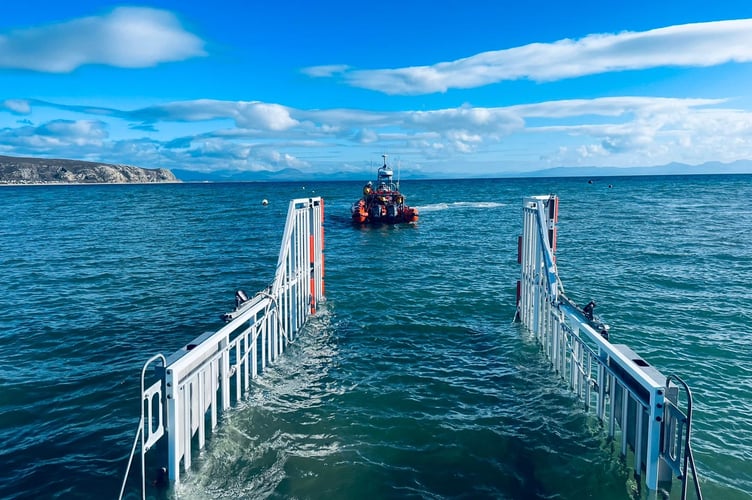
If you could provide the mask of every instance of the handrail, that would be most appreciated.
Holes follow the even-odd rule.
[[[137,429],[133,444],[127,465],[124,477],[118,498],[122,500],[124,493],[133,460],[139,440],[139,438],[142,434],[143,424],[143,415],[142,415]],[[142,486],[142,498],[146,497],[145,496],[145,492]],[[143,473],[142,478],[143,480]]]
[[[555,263],[553,256],[552,250],[545,232],[547,230],[546,219],[542,199],[537,205],[538,234],[542,251],[542,255],[544,262],[549,295],[555,302],[557,298],[558,286],[559,281]]]
[[[681,499],[686,499],[687,481],[686,482],[688,466],[691,468],[694,487],[698,499],[702,500],[702,494],[697,473],[692,451],[690,438],[691,432],[692,406],[692,396],[691,391],[687,383],[677,375],[672,374],[667,377],[666,384],[667,390],[671,381],[674,380],[680,383],[686,392],[687,397],[686,431],[684,439],[684,459],[680,478],[682,482]]]
[[[119,496],[118,498],[122,500],[135,453],[140,437],[141,451],[141,485],[142,499],[145,500],[146,496],[145,479],[145,451],[146,453],[144,438],[144,428],[145,420],[143,399],[142,399],[141,410],[141,414],[138,427],[129,458]],[[145,392],[145,386],[144,381],[147,367],[157,360],[161,360],[163,367],[167,367],[166,358],[160,352],[147,360],[143,366],[141,372],[140,386],[142,398]]]

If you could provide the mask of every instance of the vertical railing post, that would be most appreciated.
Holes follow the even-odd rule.
[[[648,426],[648,437],[646,455],[646,482],[649,489],[656,490],[658,487],[658,482],[667,480],[663,472],[664,467],[662,464],[660,458],[662,423],[664,419],[665,397],[665,393],[662,389],[658,389],[651,392],[650,396]]]
[[[222,411],[229,409],[230,405],[230,358],[229,351],[226,350],[227,344],[226,340],[223,340],[220,345],[221,353],[220,378],[222,401]]]
[[[179,483],[179,478],[180,446],[181,442],[179,438],[182,430],[181,411],[181,400],[172,368],[166,368],[165,383],[166,387],[167,413],[168,433],[170,437],[168,440],[168,476],[171,482]]]

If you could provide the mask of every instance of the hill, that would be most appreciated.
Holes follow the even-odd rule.
[[[31,184],[91,184],[102,183],[107,184],[180,182],[169,169],[147,169],[131,166],[63,159],[54,159],[0,156],[0,184],[12,184],[16,185]]]
[[[752,174],[752,160],[739,160],[730,163],[708,162],[698,165],[675,163],[661,165],[634,167],[606,167],[584,166],[571,167],[563,166],[539,170],[525,171],[503,170],[493,172],[493,163],[483,162],[483,173],[474,174],[470,166],[460,172],[454,170],[443,170],[439,167],[429,176],[422,172],[407,170],[402,172],[401,180],[447,179],[468,178],[527,178],[550,177],[609,177],[632,176],[672,175]],[[359,171],[321,172],[307,172],[289,168],[276,171],[263,170],[251,171],[218,170],[206,172],[174,169],[173,173],[181,180],[187,182],[220,182],[317,181],[360,181],[373,179],[375,169],[366,169]]]
[[[558,167],[516,174],[515,177],[603,177],[626,176],[673,175],[700,175],[723,174],[743,174],[752,173],[752,160],[738,160],[730,163],[714,162],[708,162],[698,165],[691,165],[676,162],[664,165],[637,167]]]
[[[183,169],[147,169],[133,166],[91,162],[75,160],[0,156],[0,185],[41,184],[149,183],[190,182],[243,182],[338,181],[361,181],[373,178],[373,170],[329,172],[307,172],[290,168],[275,171],[267,170],[252,171],[218,170],[206,172]],[[752,172],[752,160],[740,160],[731,163],[709,162],[699,165],[690,165],[678,163],[641,167],[596,167],[588,166],[568,167],[564,166],[534,171],[507,171],[472,175],[472,171],[466,170],[461,173],[437,170],[430,176],[422,172],[404,171],[401,180],[473,178],[598,177],[662,175],[740,174]],[[484,163],[484,170],[489,170],[492,166]]]

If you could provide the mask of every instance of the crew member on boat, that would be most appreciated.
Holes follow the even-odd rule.
[[[364,186],[363,191],[364,196],[367,196],[371,194],[372,192],[372,182],[370,181]]]

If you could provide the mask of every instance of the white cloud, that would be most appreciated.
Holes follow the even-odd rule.
[[[0,131],[0,140],[7,154],[34,155],[42,152],[60,157],[77,157],[100,154],[101,160],[173,168],[234,169],[280,168],[288,166],[323,169],[334,168],[330,161],[311,167],[322,150],[343,152],[367,158],[379,150],[395,154],[408,153],[426,160],[454,161],[462,155],[462,164],[480,158],[491,163],[510,156],[545,159],[550,164],[642,165],[680,161],[695,163],[716,159],[733,160],[752,156],[752,113],[730,108],[725,99],[689,99],[626,96],[591,99],[564,100],[495,108],[465,106],[428,111],[375,112],[352,109],[303,110],[259,101],[233,101],[203,100],[174,102],[133,110],[125,110],[63,105],[40,101],[3,102],[5,109],[27,110],[29,118],[42,125],[37,127],[17,123]],[[46,121],[40,117],[60,114],[96,119]],[[110,140],[108,130],[126,130],[131,139]]]
[[[120,7],[106,15],[86,17],[56,24],[13,31],[0,36],[0,68],[23,69],[42,72],[61,73],[70,72],[83,65],[100,64],[126,68],[150,67],[164,62],[176,61],[206,55],[203,40],[184,30],[175,16],[170,12],[148,8]]]
[[[511,113],[517,113],[527,118],[562,118],[588,115],[611,116],[618,116],[629,112],[652,113],[661,111],[666,112],[719,104],[727,101],[723,99],[669,98],[634,96],[621,96],[590,99],[578,99],[551,101],[531,104],[508,106],[507,111]]]
[[[552,43],[537,43],[501,50],[485,52],[470,57],[428,66],[420,66],[392,69],[357,70],[343,73],[346,82],[353,86],[391,94],[414,95],[441,92],[454,88],[473,88],[508,80],[528,79],[541,82],[558,80],[615,71],[634,70],[669,66],[702,67],[732,62],[752,62],[752,18],[671,26],[642,32],[624,32],[616,34],[593,34],[578,40],[563,39]],[[313,76],[332,76],[323,71],[318,75],[309,72]]]
[[[31,113],[31,106],[29,101],[20,99],[8,99],[0,103],[0,109],[5,109],[15,114],[21,114],[23,115]]]
[[[70,147],[77,148],[90,146],[99,147],[107,140],[108,134],[106,125],[100,121],[86,120],[73,121],[69,120],[54,120],[37,127],[26,125],[13,129],[0,129],[0,141],[6,144],[22,150],[26,148],[36,152],[45,151],[53,151]]]
[[[347,65],[324,65],[320,66],[315,66],[301,69],[302,73],[312,77],[330,77],[345,72],[351,68]]]
[[[186,122],[205,121],[219,119],[234,119],[238,114],[238,108],[243,102],[222,101],[209,99],[199,99],[188,101],[177,101],[130,111],[121,111],[116,114],[126,119],[141,120],[145,122],[175,121]]]
[[[365,128],[367,129],[362,129],[357,131],[355,135],[355,140],[362,144],[368,144],[377,143],[379,136],[375,131]]]
[[[255,101],[224,101],[207,99],[173,102],[131,111],[109,111],[125,119],[138,120],[147,123],[176,121],[181,122],[193,122],[217,120],[232,120],[240,128],[279,132],[292,128],[299,125],[299,121],[291,116],[291,109],[278,104]]]
[[[257,102],[252,103],[243,103],[239,105],[238,114],[236,121],[239,126],[246,128],[259,128],[272,131],[283,131],[292,128],[300,123],[291,117],[289,109],[283,106],[276,104],[269,104]]]
[[[457,108],[428,111],[420,111],[402,112],[403,120],[400,125],[412,134],[407,139],[423,134],[433,134],[435,140],[441,137],[446,146],[452,151],[463,153],[471,153],[483,144],[496,143],[503,137],[511,134],[524,128],[524,122],[520,115],[509,111],[505,108],[474,108],[467,105]]]
[[[577,153],[581,159],[589,159],[607,156],[608,152],[604,148],[602,145],[596,144],[588,144],[577,147]]]
[[[605,123],[595,120],[559,125],[544,125],[525,129],[529,132],[557,137],[559,142],[574,143],[578,146],[567,147],[542,155],[549,163],[570,165],[645,166],[675,162],[695,164],[711,161],[733,161],[752,157],[752,112],[727,108],[707,107],[724,101],[705,103],[701,100],[686,99],[658,100],[650,102],[641,98],[633,99],[625,97],[609,102],[615,106],[610,107],[600,100],[593,100],[592,107],[616,118]],[[546,107],[552,107],[554,116],[558,116],[554,103],[541,103]],[[581,111],[587,115],[591,108],[583,102]],[[618,100],[631,104],[623,106],[616,104]],[[618,114],[613,113],[621,108],[622,112]],[[635,106],[643,100],[643,106]]]
[[[415,126],[432,130],[455,130],[460,129],[489,134],[507,134],[516,129],[522,128],[524,124],[520,114],[511,111],[507,108],[475,108],[468,106],[458,108],[429,111],[405,112],[406,121]]]

